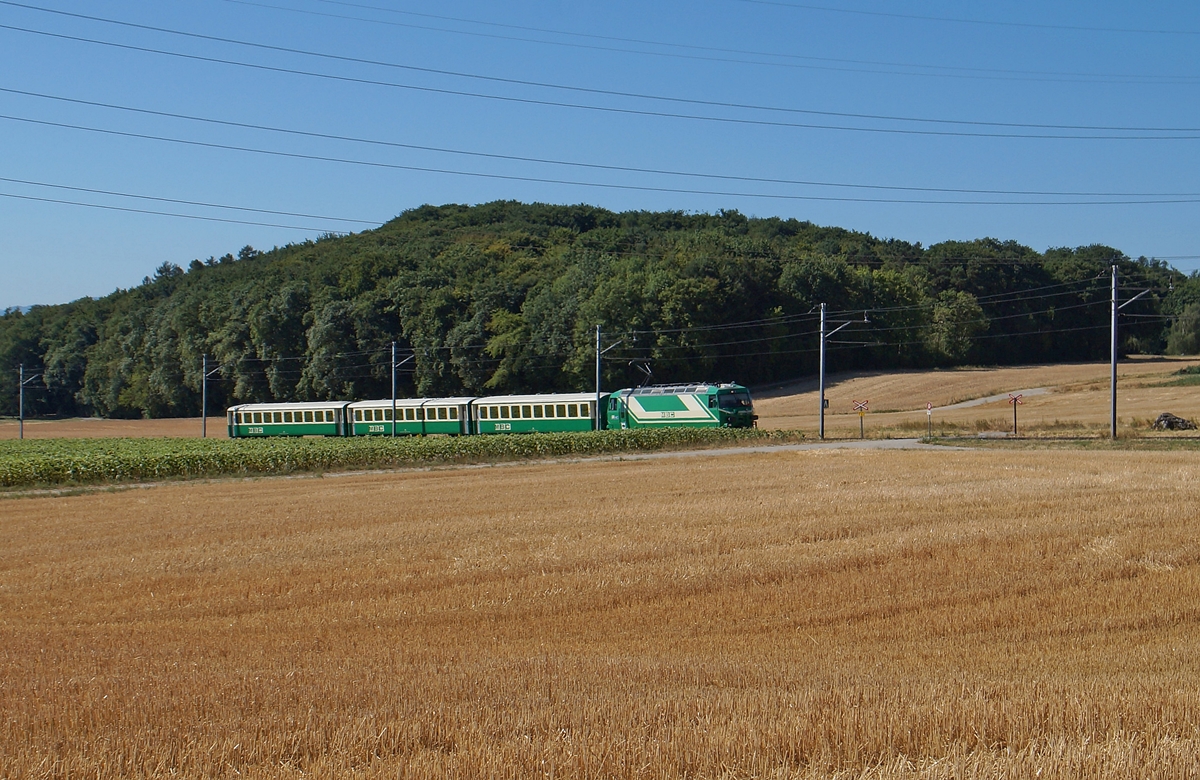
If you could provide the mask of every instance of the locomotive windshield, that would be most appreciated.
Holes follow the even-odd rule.
[[[719,395],[718,400],[719,406],[722,410],[733,411],[750,409],[752,406],[750,395],[748,391],[738,391]]]

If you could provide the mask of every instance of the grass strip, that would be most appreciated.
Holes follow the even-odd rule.
[[[49,439],[0,442],[0,488],[50,487],[169,479],[267,475],[368,468],[387,468],[656,451],[674,449],[792,441],[803,438],[795,432],[737,429],[666,428],[592,432],[453,437],[391,437],[241,439],[237,440],[169,438],[153,439]]]
[[[1144,437],[1128,436],[1113,440],[1107,436],[1047,437],[1038,436],[1011,438],[937,437],[923,440],[933,444],[983,449],[1028,450],[1136,451],[1160,452],[1179,451],[1200,451],[1200,436],[1171,436]]]

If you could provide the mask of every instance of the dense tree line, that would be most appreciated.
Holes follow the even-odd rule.
[[[1131,258],[1103,245],[1037,252],[1019,244],[990,239],[923,246],[794,220],[750,219],[735,211],[710,214],[611,212],[600,208],[498,202],[477,206],[421,206],[372,231],[291,245],[263,253],[250,249],[183,268],[166,262],[139,286],[103,297],[0,315],[0,413],[16,414],[17,365],[42,374],[26,403],[34,414],[193,415],[199,412],[203,354],[219,369],[210,387],[211,410],[239,401],[388,397],[393,340],[407,361],[400,375],[402,396],[586,389],[593,385],[596,324],[604,334],[606,388],[652,381],[731,380],[753,385],[803,376],[817,370],[817,307],[826,303],[831,323],[854,321],[830,343],[830,370],[1088,360],[1108,356],[1109,268],[1116,263],[1125,290],[1153,290],[1124,311],[1122,348],[1130,352],[1196,352],[1200,346],[1200,277],[1185,275],[1158,261]]]

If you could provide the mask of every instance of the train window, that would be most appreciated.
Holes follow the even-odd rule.
[[[488,419],[488,409],[485,405],[478,408],[478,415],[479,419]]]
[[[568,417],[574,418],[578,416],[578,404],[569,404]]]
[[[385,409],[385,421],[391,421],[393,418],[393,413],[392,409]]]
[[[543,418],[543,405],[533,405],[533,414],[534,418]]]
[[[235,416],[236,424],[240,425],[243,424],[243,415],[240,413],[235,413]]]
[[[313,422],[313,411],[304,411],[304,422]]]
[[[253,422],[257,424],[262,423],[262,412],[257,412],[253,414]]]
[[[325,415],[325,422],[335,422],[335,412],[332,410],[326,410]]]
[[[293,421],[292,416],[292,411],[284,411],[283,414],[283,421],[286,423],[290,423]]]
[[[618,399],[614,397],[610,398],[609,407],[610,411],[616,411],[618,407]]]
[[[416,410],[416,419],[420,421],[425,420],[425,411],[422,407]]]
[[[590,417],[590,403],[582,403],[579,407],[579,413],[581,417]]]
[[[545,417],[550,418],[555,418],[555,409],[553,405],[547,404],[544,408]]]
[[[508,406],[499,406],[500,412],[500,417],[503,419],[508,419],[510,415],[509,414],[510,410]]]
[[[282,423],[282,412],[273,412],[273,423]]]
[[[458,411],[458,407],[451,407],[449,410],[449,416],[451,420],[456,420],[459,418]]]
[[[489,408],[489,419],[499,419],[499,408],[497,407],[493,406]]]
[[[524,418],[532,418],[532,407],[529,405],[525,405],[521,407],[521,416]]]
[[[439,407],[437,410],[437,415],[439,420],[444,420],[448,418],[448,414],[447,409],[443,407]]]
[[[717,397],[714,395],[710,395],[708,398],[708,408],[716,408],[717,404]]]
[[[359,422],[363,422],[363,413],[361,409],[355,409],[355,420]]]
[[[557,411],[556,414],[557,417],[567,417],[567,406],[563,404],[558,404],[556,408]]]
[[[405,409],[405,419],[410,421],[416,419],[416,410],[412,408]]]

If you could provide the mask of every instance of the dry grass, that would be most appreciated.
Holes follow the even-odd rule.
[[[201,418],[170,418],[149,420],[137,419],[129,420],[89,418],[71,418],[67,419],[34,419],[25,421],[24,437],[30,439],[67,438],[109,438],[126,437],[141,438],[164,437],[199,437],[201,433]],[[207,436],[211,438],[227,438],[226,418],[222,416],[209,418],[207,422]],[[15,418],[0,419],[0,439],[18,439],[20,424]]]
[[[1110,422],[1109,364],[1084,364],[830,376],[825,393],[831,404],[826,414],[827,437],[858,437],[859,419],[852,409],[852,400],[869,400],[871,411],[864,420],[867,436],[923,435],[927,431],[926,403],[934,404],[933,433],[952,435],[1012,430],[1012,409],[1006,398],[982,405],[956,409],[936,408],[969,400],[1035,388],[1049,388],[1049,394],[1026,396],[1018,412],[1018,431],[1023,435],[1107,435]],[[1119,424],[1124,434],[1146,434],[1153,419],[1165,411],[1200,421],[1200,394],[1195,386],[1160,386],[1183,367],[1200,364],[1200,359],[1133,359],[1119,364],[1118,389]],[[761,427],[815,431],[818,426],[818,394],[815,382],[762,395],[755,402]]]
[[[319,479],[247,481],[0,503],[0,777],[632,777],[1194,777],[1200,770],[1200,547],[1194,523],[1200,492],[1192,453],[1028,452],[831,452],[825,451],[663,461],[562,464]]]

